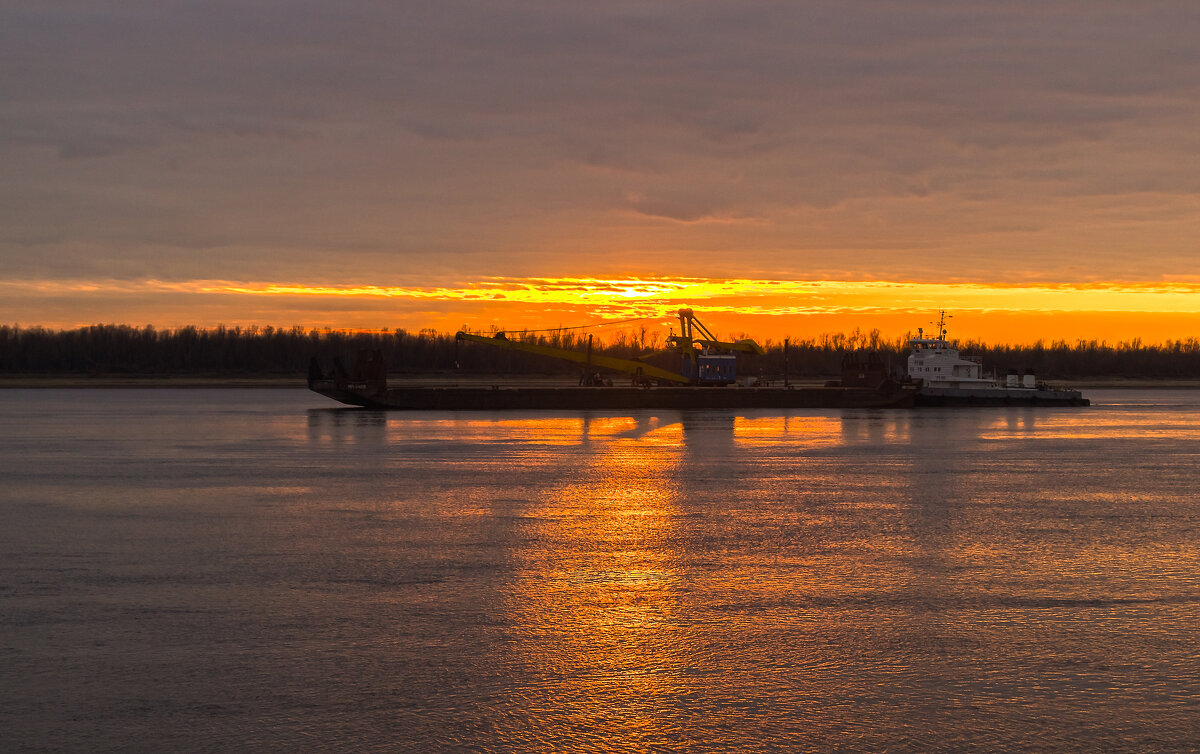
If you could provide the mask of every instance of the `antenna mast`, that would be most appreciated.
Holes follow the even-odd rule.
[[[953,315],[947,316],[944,309],[939,311],[939,319],[936,324],[938,329],[938,339],[945,341],[946,339],[947,331],[945,327],[946,321],[948,318],[952,318]]]

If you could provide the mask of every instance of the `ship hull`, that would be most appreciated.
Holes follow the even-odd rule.
[[[314,391],[345,404],[373,409],[411,411],[416,410],[662,410],[837,408],[906,408],[914,405],[916,391],[905,386],[884,391],[866,388],[810,387],[510,387],[481,388],[467,387],[390,388],[372,391],[321,380],[309,385]]]
[[[922,407],[966,406],[1088,406],[1091,402],[1078,391],[1072,390],[1005,388],[941,388],[922,386],[915,395],[915,406]]]

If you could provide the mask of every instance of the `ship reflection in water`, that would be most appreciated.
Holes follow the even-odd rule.
[[[1188,750],[1200,739],[1200,661],[1194,639],[1200,616],[1199,392],[1096,393],[1092,407],[807,411],[398,413],[312,408],[312,398],[285,391],[37,391],[0,393],[0,422],[23,429],[0,438],[2,643],[10,683],[0,685],[0,741],[17,750],[214,750],[731,751]]]
[[[1134,406],[1108,412],[1020,408],[969,411],[719,412],[574,417],[388,418],[391,442],[443,436],[465,444],[470,462],[454,459],[456,476],[486,475],[496,486],[486,514],[511,521],[503,582],[491,597],[488,678],[497,677],[486,713],[496,748],[763,749],[795,746],[903,749],[1137,747],[1151,741],[1194,740],[1200,695],[1182,680],[1200,671],[1187,642],[1200,598],[1197,551],[1187,533],[1200,513],[1183,483],[1196,475],[1179,442],[1199,440],[1198,419]],[[1162,444],[1162,459],[1139,454],[1146,445]]]

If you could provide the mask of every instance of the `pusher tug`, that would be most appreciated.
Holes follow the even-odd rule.
[[[911,351],[907,361],[908,378],[917,386],[915,406],[1049,405],[1072,406],[1087,406],[1091,403],[1076,390],[1053,387],[1037,380],[1031,370],[1020,374],[1011,369],[1002,383],[994,373],[985,376],[980,361],[962,358],[956,344],[948,340],[945,325],[946,314],[942,310],[937,325],[938,331],[934,337],[925,337],[924,328],[918,328],[918,336],[909,340]]]

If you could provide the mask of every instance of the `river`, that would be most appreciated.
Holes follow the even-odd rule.
[[[4,751],[429,750],[859,750],[1189,750],[1200,746],[1200,390],[1089,391],[1091,408],[595,413],[384,413],[346,409],[301,390],[11,390],[0,391],[0,739]]]

